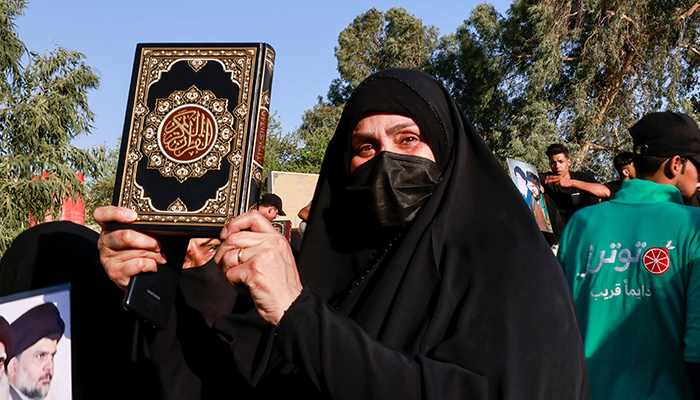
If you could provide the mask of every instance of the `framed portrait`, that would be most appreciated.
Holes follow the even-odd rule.
[[[20,392],[25,397],[62,400],[72,398],[72,389],[70,289],[70,283],[17,294],[0,298],[0,315],[9,325],[9,331],[7,325],[0,326],[0,341],[4,341],[3,345],[8,362],[0,382],[0,399],[13,398]]]

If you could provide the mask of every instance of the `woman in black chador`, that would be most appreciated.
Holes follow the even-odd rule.
[[[396,68],[371,75],[352,94],[326,154],[299,258],[295,263],[288,245],[261,216],[252,211],[234,220],[222,232],[223,243],[214,258],[233,285],[250,296],[255,309],[219,319],[214,326],[226,343],[191,339],[201,357],[205,343],[218,350],[202,368],[212,393],[225,389],[232,397],[243,396],[244,384],[230,384],[232,376],[252,383],[254,396],[302,393],[305,398],[360,399],[501,399],[584,399],[589,397],[585,359],[571,297],[560,268],[510,178],[440,83],[424,73]],[[123,286],[137,272],[154,269],[162,260],[154,239],[141,234],[126,235],[106,231],[101,240],[103,261],[114,281]],[[135,216],[122,209],[107,208],[96,211],[96,219],[130,221]],[[187,308],[178,300],[179,313]]]

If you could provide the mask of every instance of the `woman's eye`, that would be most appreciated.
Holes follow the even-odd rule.
[[[363,145],[358,148],[358,154],[365,154],[373,150],[373,146],[369,144],[365,144],[367,145]]]

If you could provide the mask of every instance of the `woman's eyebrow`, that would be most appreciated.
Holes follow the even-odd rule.
[[[417,127],[417,123],[411,121],[409,122],[402,122],[388,128],[385,132],[388,135],[396,133],[408,127],[415,126]],[[352,138],[363,139],[372,139],[377,136],[371,132],[354,131],[350,134]]]
[[[386,130],[386,134],[392,134],[402,130],[407,127],[413,126],[417,126],[417,124],[411,121],[411,122],[400,123],[391,127]]]
[[[360,140],[363,139],[372,139],[376,137],[373,133],[365,132],[359,132],[355,131],[351,133],[351,137],[353,140],[356,139]]]

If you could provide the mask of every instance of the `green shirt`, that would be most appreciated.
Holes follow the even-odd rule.
[[[589,372],[593,399],[677,399],[690,398],[690,388],[683,361],[700,362],[700,209],[683,206],[680,192],[673,186],[635,179],[625,182],[614,200],[580,210],[572,217],[562,235],[558,256],[578,310]]]

